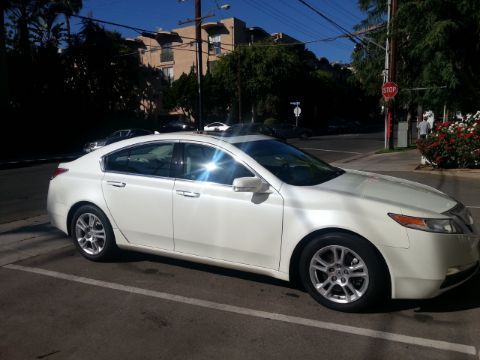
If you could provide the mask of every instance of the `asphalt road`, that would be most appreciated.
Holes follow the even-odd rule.
[[[23,239],[37,236],[64,244],[62,248],[0,268],[0,359],[280,359],[477,359],[480,342],[480,276],[439,298],[426,301],[394,301],[364,314],[347,314],[331,311],[317,304],[301,289],[286,282],[247,273],[135,253],[124,254],[116,261],[105,263],[90,262],[78,255],[70,241],[60,233],[43,224],[33,225],[17,230],[4,223],[0,228],[0,242],[13,236]],[[0,223],[44,213],[48,179],[56,164],[0,171]],[[316,150],[308,150],[329,162],[341,160],[359,153],[367,153],[383,146],[381,134],[371,135],[322,137],[318,139],[294,142],[296,146]],[[433,185],[472,206],[480,205],[480,185],[476,179],[447,177],[411,172],[394,172],[390,174]]]

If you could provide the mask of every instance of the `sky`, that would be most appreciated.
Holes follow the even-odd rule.
[[[236,17],[246,22],[247,26],[260,26],[270,33],[283,32],[301,41],[309,41],[328,38],[340,35],[340,31],[317,14],[296,0],[202,0],[202,14],[213,12],[215,16],[204,21],[213,21],[225,18]],[[194,18],[194,0],[83,0],[84,5],[80,15],[87,16],[150,30],[162,29],[166,31],[179,27],[178,22]],[[356,0],[307,0],[307,2],[343,27],[351,31],[365,16],[358,8]],[[349,39],[341,38],[332,42],[316,42],[306,46],[319,57],[325,57],[331,62],[349,63],[354,45]],[[127,37],[133,37],[139,34],[132,31],[114,27],[107,25],[107,29],[115,29]],[[226,4],[230,5],[229,10],[221,10],[217,7]],[[79,20],[74,18],[73,25],[78,31]]]

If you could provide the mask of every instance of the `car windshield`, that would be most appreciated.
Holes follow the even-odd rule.
[[[238,143],[233,144],[238,147],[277,177],[284,182],[291,185],[300,186],[310,186],[320,184],[341,175],[345,172],[338,168],[333,167],[322,161],[304,152],[297,148],[283,142],[275,140],[262,140]]]

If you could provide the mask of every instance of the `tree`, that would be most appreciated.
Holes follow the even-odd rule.
[[[72,45],[64,52],[67,59],[67,86],[70,91],[83,99],[87,107],[103,112],[138,110],[140,99],[138,91],[139,83],[139,59],[136,53],[137,45],[123,39],[119,33],[109,31],[88,20],[84,22],[82,30],[72,40]]]
[[[188,118],[195,118],[197,106],[197,81],[195,73],[192,68],[188,74],[184,73],[176,80],[171,85],[166,92],[163,101],[164,106],[168,110],[180,109]]]
[[[229,94],[237,99],[241,97],[243,102],[249,106],[252,112],[252,120],[255,120],[257,111],[276,116],[283,104],[288,102],[288,98],[299,91],[300,81],[311,70],[307,61],[312,60],[311,53],[305,50],[300,46],[276,46],[272,41],[248,47],[244,46],[238,48],[233,52],[225,55],[217,62],[212,75],[222,81]]]
[[[399,4],[397,16],[393,24],[393,35],[397,40],[397,81],[402,89],[425,87],[430,88],[425,91],[405,91],[400,93],[399,101],[422,103],[430,107],[439,107],[445,104],[451,108],[457,108],[470,112],[479,106],[480,88],[480,6],[479,1],[463,0],[401,0]],[[379,92],[384,64],[384,51],[369,45],[363,47],[353,54],[354,64],[357,76],[371,93]],[[359,4],[361,9],[367,12],[367,17],[358,27],[385,22],[387,0],[360,0]],[[385,43],[385,30],[370,35],[379,43]]]
[[[166,91],[163,101],[165,108],[168,110],[180,109],[187,117],[196,120],[198,105],[198,91],[196,74],[193,69],[187,74],[182,74],[177,80],[176,79]],[[207,119],[212,116],[225,117],[230,98],[228,93],[228,89],[225,88],[225,82],[217,76],[207,71],[202,80],[203,94],[203,107]]]

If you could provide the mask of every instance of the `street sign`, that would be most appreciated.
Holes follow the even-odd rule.
[[[394,82],[387,82],[383,84],[382,89],[382,94],[386,101],[394,98],[397,95],[398,91],[398,85]]]
[[[298,107],[293,108],[295,109],[293,110],[296,117],[299,117],[301,113],[301,108],[297,106]]]

